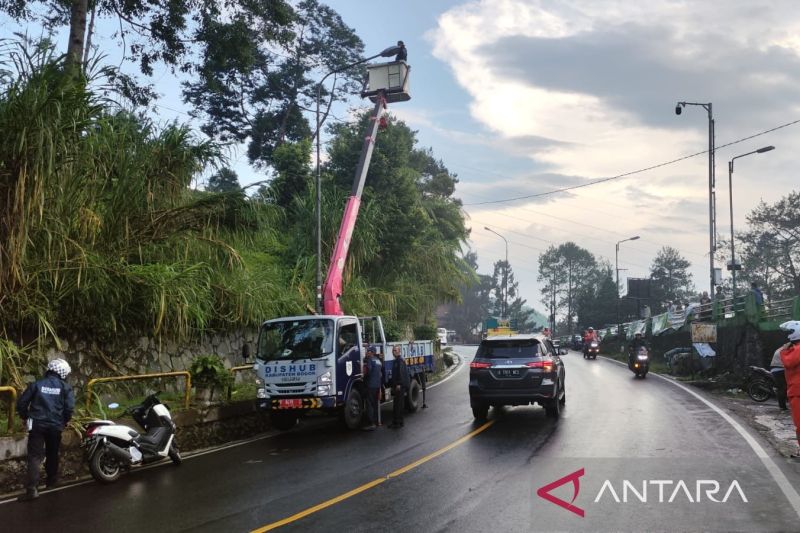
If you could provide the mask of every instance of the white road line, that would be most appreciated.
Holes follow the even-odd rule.
[[[674,380],[656,373],[650,373],[655,376],[679,388],[693,396],[712,409],[733,427],[749,445],[754,452],[759,458],[787,499],[798,516],[800,518],[800,496],[770,455],[764,449],[750,434],[746,429],[741,426],[738,422],[716,405],[696,392],[681,384]],[[604,357],[603,358],[626,367],[625,363],[610,358]]]

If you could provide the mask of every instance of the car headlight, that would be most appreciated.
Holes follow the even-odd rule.
[[[332,382],[332,375],[330,371],[329,371],[319,376],[317,381],[318,385],[327,384],[331,384]]]
[[[328,371],[318,377],[317,382],[317,396],[327,396],[331,395],[332,385],[332,375],[331,371]]]
[[[265,384],[264,379],[260,378],[261,377],[256,377],[255,382],[256,386],[259,387],[263,387]]]
[[[265,388],[260,387],[258,388],[257,389],[257,398],[260,399],[264,399],[268,398]]]
[[[318,385],[317,388],[317,395],[320,396],[327,396],[331,395],[331,385]]]

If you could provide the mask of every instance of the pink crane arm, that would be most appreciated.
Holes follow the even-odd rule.
[[[360,205],[361,197],[375,142],[379,127],[380,116],[386,105],[384,94],[379,94],[373,111],[371,115],[367,134],[364,139],[352,191],[345,208],[336,243],[323,287],[323,313],[330,315],[344,315],[339,299],[342,295],[343,285],[343,273]]]

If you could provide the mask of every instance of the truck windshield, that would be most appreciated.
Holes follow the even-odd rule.
[[[272,322],[264,325],[260,332],[256,357],[262,361],[307,359],[321,357],[333,352],[333,321],[324,319],[309,319]]]

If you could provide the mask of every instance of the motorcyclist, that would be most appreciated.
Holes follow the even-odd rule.
[[[593,327],[589,327],[584,334],[583,341],[583,348],[584,354],[588,354],[588,350],[592,342],[600,342],[596,332],[594,331]]]
[[[628,363],[629,367],[632,367],[635,358],[640,348],[643,347],[647,349],[647,344],[641,332],[636,332],[633,339],[631,341],[628,346]]]
[[[790,406],[792,416],[796,429],[796,436],[800,445],[800,321],[795,320],[786,322],[780,325],[780,329],[788,333],[788,343],[780,352],[781,359],[785,368],[785,377],[787,385],[787,395]],[[793,457],[797,458],[798,454],[794,454]]]

